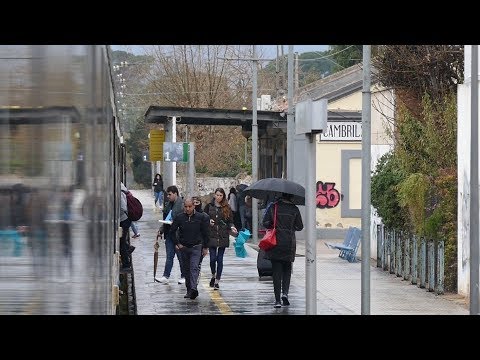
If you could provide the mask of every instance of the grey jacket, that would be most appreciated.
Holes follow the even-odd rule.
[[[130,191],[123,185],[125,184],[121,183],[121,190],[120,213],[120,221],[123,221],[127,219],[128,218],[127,213],[128,212],[127,207],[127,201],[126,194],[122,191]]]
[[[163,212],[164,214],[164,219],[168,214],[169,213],[171,209],[172,211],[172,221],[174,221],[176,217],[180,214],[184,212],[183,209],[183,199],[179,196],[178,196],[174,203],[168,202]],[[164,224],[160,227],[160,232],[163,233],[168,233],[170,230],[170,225]]]

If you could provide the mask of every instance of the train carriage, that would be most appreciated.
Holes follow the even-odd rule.
[[[109,46],[50,45],[16,46],[0,46],[0,167],[0,305],[0,314],[115,314],[117,310],[117,285],[119,280],[118,257],[118,239],[120,184],[125,173],[125,149],[116,111],[111,68],[111,57]]]

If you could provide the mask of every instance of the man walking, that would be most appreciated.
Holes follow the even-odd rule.
[[[155,278],[155,281],[165,284],[168,284],[174,261],[175,254],[176,254],[180,265],[181,277],[178,281],[179,285],[185,283],[185,275],[183,267],[183,263],[181,260],[181,254],[176,251],[174,241],[176,236],[175,232],[171,233],[170,230],[170,225],[165,224],[160,227],[160,233],[165,235],[166,258],[163,275],[160,279]],[[171,215],[173,222],[177,216],[183,212],[182,200],[179,195],[178,188],[172,185],[166,189],[168,201],[169,201],[164,210],[164,220],[171,210]]]
[[[207,245],[209,240],[208,234],[209,224],[206,216],[195,211],[194,201],[190,198],[184,201],[184,213],[178,215],[173,222],[170,231],[170,237],[172,237],[175,243],[175,248],[182,253],[180,260],[183,264],[185,275],[185,283],[187,290],[185,298],[195,299],[198,295],[197,285],[199,273],[199,264],[201,256],[208,254],[208,249]],[[175,235],[177,228],[179,230],[178,239]]]

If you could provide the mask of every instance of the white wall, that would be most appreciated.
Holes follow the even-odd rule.
[[[469,234],[470,230],[470,169],[471,121],[471,46],[465,45],[465,83],[458,86],[457,99],[458,103],[457,108],[457,148],[458,192],[458,204],[457,247],[457,265],[458,273],[457,277],[458,283],[458,293],[464,295],[469,295],[470,269],[470,238]]]
[[[372,145],[376,145],[381,144],[385,145],[392,144],[392,140],[390,135],[393,131],[393,120],[395,111],[394,96],[393,90],[389,90],[383,89],[373,86],[371,91],[372,91],[371,101],[372,105],[371,114],[371,141]]]
[[[328,110],[347,110],[362,111],[362,95],[361,91],[357,91],[357,92],[336,100],[328,103]]]
[[[471,144],[470,125],[470,84],[462,84],[458,86],[457,101],[458,101],[457,112],[457,164],[458,180],[457,205],[458,209],[457,220],[457,269],[458,293],[464,295],[469,294],[469,242],[470,220],[470,142]]]
[[[472,49],[471,45],[465,45],[464,48],[464,79],[465,77],[464,83],[468,85],[471,81],[471,53]],[[478,61],[479,65],[478,69],[480,69],[480,57],[479,55]],[[480,71],[478,77],[480,81]]]

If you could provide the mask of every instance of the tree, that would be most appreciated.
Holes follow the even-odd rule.
[[[113,51],[112,55],[114,67],[114,77],[118,110],[123,132],[128,137],[129,133],[135,128],[138,120],[143,115],[150,104],[144,97],[138,95],[143,93],[145,85],[144,78],[144,74],[151,65],[153,58],[143,55],[136,55],[123,51]]]
[[[380,46],[372,61],[375,69],[377,81],[382,85],[395,91],[395,130],[393,134],[395,146],[392,159],[403,175],[403,179],[390,189],[395,193],[395,200],[406,215],[404,224],[400,226],[428,239],[445,241],[445,290],[456,291],[457,265],[457,171],[456,151],[456,130],[457,126],[456,111],[456,96],[457,84],[462,81],[463,67],[463,47],[454,45],[414,45],[412,46]],[[377,207],[391,209],[387,201],[393,198],[382,199],[382,189],[376,185],[382,184],[380,173],[376,173],[372,179],[372,204]],[[391,223],[394,213],[383,212],[384,216],[389,217],[385,223]]]
[[[398,100],[402,102],[410,112],[418,116],[422,111],[422,98],[426,94],[431,98],[434,107],[442,103],[442,99],[452,93],[456,94],[457,85],[463,81],[463,46],[459,45],[411,45],[405,46],[390,45],[378,47],[378,55],[372,58],[372,63],[376,70],[376,77],[379,83],[388,88],[395,88]]]
[[[329,51],[324,51],[322,52],[311,52],[303,53],[299,55],[299,87],[304,86],[310,83],[323,78],[333,73],[334,73],[334,64],[328,57]]]
[[[333,72],[336,72],[362,62],[363,58],[363,45],[329,45],[329,53],[330,57],[335,63],[333,70]]]
[[[246,58],[251,57],[250,47],[226,45],[211,45],[207,46],[195,45],[154,46],[147,55],[153,59],[152,65],[144,75],[146,84],[144,92],[151,95],[144,97],[152,104],[196,108],[209,108],[240,109],[245,106],[251,108],[251,63],[247,61],[229,60],[225,58]],[[196,166],[210,173],[235,175],[241,171],[240,162],[236,158],[242,158],[245,139],[241,136],[241,127],[221,126],[201,126],[188,125],[189,141],[196,141]],[[177,127],[177,141],[185,141],[185,124]],[[216,158],[212,160],[212,152],[215,148],[221,155],[221,161]]]
[[[404,230],[407,219],[406,215],[400,204],[397,195],[397,191],[398,185],[405,179],[405,175],[399,163],[398,159],[393,152],[389,152],[380,158],[372,175],[371,182],[371,202],[377,211],[378,215],[382,218],[384,224],[389,228],[393,229]]]
[[[131,166],[135,182],[142,185],[147,188],[150,188],[151,184],[151,175],[150,162],[143,161],[143,151],[148,149],[148,127],[145,126],[143,117],[140,117],[137,121],[135,128],[131,131],[130,136],[125,142],[127,151],[130,155],[132,162]]]

